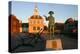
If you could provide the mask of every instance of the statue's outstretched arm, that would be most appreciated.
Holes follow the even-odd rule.
[[[44,15],[45,19],[48,20],[48,17]]]

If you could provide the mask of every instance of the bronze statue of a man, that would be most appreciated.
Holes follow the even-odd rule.
[[[54,37],[53,33],[54,35],[54,28],[55,20],[53,16],[54,12],[53,11],[49,11],[48,15],[49,13],[49,16],[47,17],[45,16],[47,21],[49,21],[48,26],[48,30],[50,35],[50,39],[51,39]]]

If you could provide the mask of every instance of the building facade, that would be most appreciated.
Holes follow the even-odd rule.
[[[34,33],[39,32],[44,29],[44,22],[43,18],[39,15],[39,11],[37,7],[37,5],[35,5],[34,13],[33,14],[29,19],[29,30],[28,28],[29,33]]]
[[[22,31],[20,30],[22,26],[21,27],[22,22],[21,24],[20,22],[17,18],[16,16],[12,15],[9,16],[10,22],[9,20],[10,26],[10,32],[13,33],[18,33]]]

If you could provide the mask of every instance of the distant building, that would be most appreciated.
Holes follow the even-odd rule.
[[[61,33],[64,29],[64,23],[55,23],[54,32],[55,33]]]
[[[69,18],[65,21],[64,34],[67,35],[69,37],[76,39],[78,39],[78,21],[73,19],[74,18]]]
[[[22,23],[22,32],[28,32],[28,26],[29,28],[28,24],[29,23]]]
[[[67,32],[65,33],[77,33],[78,28],[77,30],[78,26],[78,21],[76,21],[71,18],[70,18],[66,20],[65,24],[65,28],[63,29]]]
[[[20,27],[21,27],[21,23],[19,23],[20,21],[15,17],[17,16],[11,15],[9,17],[9,26],[10,24],[9,28],[9,32],[13,33],[17,33],[21,32]]]
[[[34,13],[29,19],[29,33],[34,33],[38,32],[42,29],[44,29],[44,22],[43,18],[39,15],[39,11],[38,10],[37,5],[35,5]]]

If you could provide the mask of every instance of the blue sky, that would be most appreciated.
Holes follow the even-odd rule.
[[[69,17],[73,17],[72,18],[77,20],[78,16],[78,6],[76,5],[70,5],[60,4],[56,4],[52,3],[54,4],[50,3],[37,3],[37,4],[39,11],[40,15],[43,16],[44,15],[49,16],[48,13],[50,11],[52,11],[56,14],[52,15],[55,17],[55,21],[58,22],[65,22]],[[16,16],[18,16],[16,17],[20,20],[22,20],[22,22],[28,22],[28,18],[33,15],[33,12],[35,7],[35,3],[31,2],[25,2],[13,1],[12,4],[12,12],[11,13]]]

